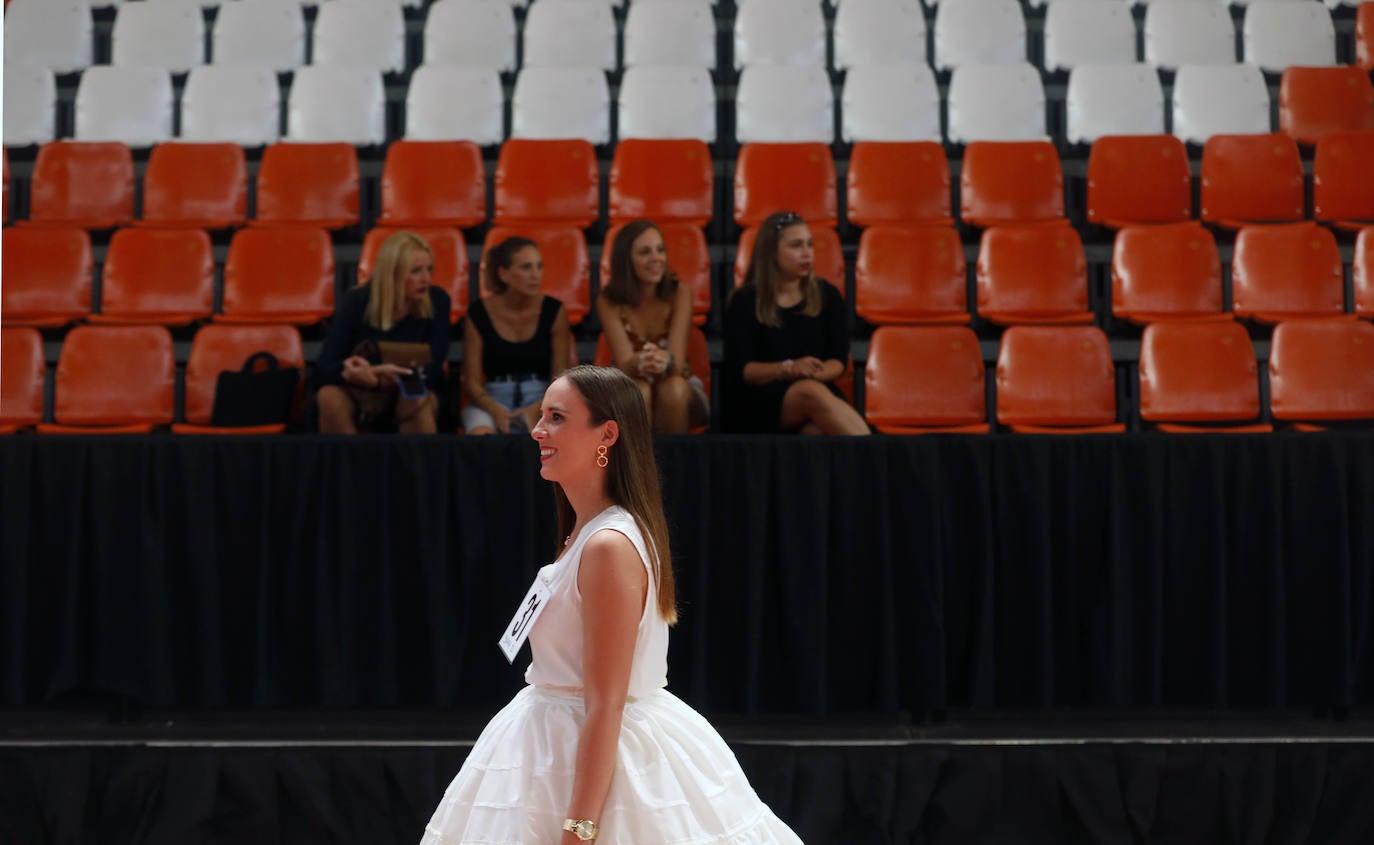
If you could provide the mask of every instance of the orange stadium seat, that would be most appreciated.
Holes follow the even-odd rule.
[[[575,227],[501,226],[489,229],[483,248],[483,257],[478,277],[485,271],[486,257],[492,247],[507,237],[520,236],[534,241],[541,254],[543,264],[542,293],[560,299],[566,309],[571,326],[579,324],[590,311],[590,261],[584,233]]]
[[[25,226],[52,226],[91,229],[106,229],[131,223],[134,215],[134,169],[131,151],[125,144],[114,142],[57,141],[40,146],[32,174],[29,218],[19,223]]]
[[[856,226],[888,224],[947,226],[951,224],[951,177],[944,149],[939,143],[930,141],[906,142],[859,142],[851,150],[847,174],[847,219]]]
[[[940,432],[963,433],[987,433],[990,427],[987,421],[984,367],[976,335],[966,327],[881,326],[872,334],[865,370],[865,418],[880,432],[892,434],[911,434]]]
[[[1013,326],[1003,333],[996,370],[998,422],[1018,433],[1110,433],[1125,431],[1124,424],[1116,422],[1115,372],[1106,335],[1096,326]]]
[[[210,318],[213,306],[214,263],[210,237],[203,229],[153,229],[125,228],[117,231],[111,239],[103,267],[100,313],[87,318],[93,323],[136,324],[152,323],[169,326],[185,326],[196,320]]]
[[[1367,70],[1355,66],[1341,65],[1326,67],[1288,67],[1282,73],[1279,94],[1279,118],[1281,130],[1301,143],[1314,144],[1329,132],[1374,129],[1374,88]]]
[[[3,230],[3,283],[0,287],[0,316],[5,326],[29,326],[41,328],[57,328],[83,318],[90,313],[93,265],[90,237],[83,229],[24,229],[11,227]]]
[[[591,143],[582,139],[563,139],[559,140],[516,138],[505,142],[500,149],[494,180],[495,203],[493,223],[500,226],[518,225],[569,226],[584,229],[596,222],[599,216],[599,170],[595,150]]]
[[[156,426],[169,424],[173,421],[175,368],[172,339],[168,330],[161,326],[78,326],[67,333],[60,355],[55,377],[53,423],[41,423],[36,427],[40,433],[63,434],[86,433],[148,433]]]
[[[330,237],[324,229],[295,227],[275,229],[242,229],[232,239],[224,269],[223,309],[213,320],[226,323],[283,323],[306,325],[318,323],[332,313],[334,303],[335,265]]]
[[[712,305],[711,288],[711,264],[708,244],[701,227],[689,222],[659,223],[667,247],[669,266],[678,277],[679,281],[693,291],[693,322],[697,325],[703,325]],[[622,226],[614,224],[608,231],[604,244],[599,265],[599,276],[603,287],[609,282],[611,269],[610,263],[613,243]]]
[[[1063,179],[1058,154],[1049,141],[973,141],[966,146],[960,175],[961,193],[960,218],[967,224],[975,226],[1065,224]]]
[[[816,277],[831,282],[843,296],[845,292],[846,269],[840,240],[834,229],[810,227],[813,240],[813,272]],[[738,244],[734,269],[734,286],[737,287],[745,283],[758,229],[750,228],[742,232]]]
[[[364,284],[370,276],[373,264],[382,245],[390,235],[400,231],[413,231],[427,242],[434,254],[434,268],[432,283],[446,292],[451,300],[450,323],[457,323],[466,313],[469,298],[470,272],[466,244],[459,229],[443,227],[407,229],[403,227],[378,226],[370,230],[364,240],[358,266],[358,284]]]
[[[982,236],[977,264],[977,311],[985,320],[1001,325],[1022,324],[1078,324],[1091,322],[1094,316],[1088,309],[1087,264],[1078,232],[1070,227],[1000,226],[987,229]]]
[[[1331,132],[1317,142],[1313,166],[1313,199],[1315,219],[1342,229],[1356,230],[1374,221],[1374,155],[1374,130],[1355,132]]]
[[[855,302],[857,314],[871,324],[967,324],[972,319],[967,307],[967,271],[963,247],[957,232],[951,227],[904,227],[884,225],[868,228],[861,236],[855,270]]]
[[[698,227],[710,222],[713,216],[714,169],[709,147],[702,141],[695,139],[631,139],[622,140],[616,147],[609,174],[608,218],[613,226],[639,218],[652,219],[661,225],[673,222],[689,223]]]
[[[1304,217],[1303,169],[1297,145],[1292,139],[1280,133],[1250,135],[1215,135],[1207,140],[1202,154],[1200,214],[1201,220],[1235,229],[1249,223],[1289,222],[1300,220]]]
[[[1356,51],[1356,64],[1361,68],[1368,70],[1374,69],[1374,3],[1364,2],[1357,8],[1355,37]]]
[[[485,222],[487,214],[485,171],[480,148],[470,141],[401,141],[394,142],[388,147],[382,177],[382,208],[379,224],[396,227],[420,226],[469,228]]]
[[[1354,291],[1354,306],[1357,317],[1374,320],[1374,227],[1366,227],[1357,235],[1352,265],[1352,275]]]
[[[258,226],[315,226],[337,230],[359,222],[359,170],[356,149],[349,143],[273,143],[265,148],[258,172],[256,217],[251,224]]]
[[[217,229],[243,225],[247,216],[247,171],[243,149],[234,143],[193,143],[167,142],[153,146],[145,173],[142,217],[135,225],[163,228],[178,227]]]
[[[279,366],[300,368],[303,374],[305,365],[300,335],[295,327],[283,325],[208,325],[198,330],[192,342],[185,373],[184,406],[184,423],[172,425],[172,432],[180,434],[256,434],[279,433],[285,429],[285,424],[244,427],[211,426],[217,378],[221,372],[241,369],[248,358],[259,351],[267,351],[277,358]]]
[[[1314,223],[1305,222],[1291,225],[1245,227],[1237,234],[1232,261],[1233,306],[1236,316],[1262,323],[1273,323],[1296,317],[1315,317],[1339,315],[1344,312],[1344,285],[1343,266],[1335,238],[1331,231]]]
[[[1187,423],[1235,423],[1221,430],[1236,432],[1271,431],[1272,425],[1257,422],[1261,412],[1258,370],[1255,354],[1245,328],[1234,321],[1221,322],[1157,322],[1146,327],[1142,337],[1139,364],[1141,418],[1163,431],[1176,432],[1213,431],[1217,428],[1193,426]]]
[[[1324,422],[1374,418],[1374,325],[1357,320],[1334,319],[1330,320],[1297,320],[1280,323],[1274,330],[1268,360],[1271,390],[1271,413],[1276,420]]]
[[[769,215],[780,210],[793,210],[814,227],[834,227],[838,221],[837,181],[831,147],[825,143],[800,142],[796,143],[746,143],[740,148],[735,169],[734,198],[735,221],[742,227],[756,227]]]
[[[12,433],[18,429],[34,425],[42,421],[44,410],[44,386],[46,370],[41,336],[37,329],[26,327],[0,328],[0,434]]]
[[[1159,320],[1230,320],[1232,315],[1223,311],[1222,276],[1220,259],[1212,233],[1198,222],[1190,222],[1156,226],[1126,226],[1115,237],[1112,265],[1112,311],[1115,316],[1142,325]]]
[[[1145,135],[1141,136],[1105,136],[1094,141],[1089,154],[1087,178],[1087,218],[1090,223],[1116,228],[1135,223],[1159,224],[1185,221],[1192,216],[1191,177],[1186,149],[1182,141],[1171,135]]]

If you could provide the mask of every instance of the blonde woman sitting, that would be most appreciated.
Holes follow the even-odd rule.
[[[388,430],[394,426],[400,433],[433,433],[436,429],[438,401],[449,344],[450,296],[432,283],[434,259],[430,246],[413,232],[399,232],[390,236],[380,249],[369,281],[347,292],[338,303],[313,373],[321,433],[356,433],[360,430]],[[359,353],[360,343],[427,345],[427,354],[405,364],[374,361]]]

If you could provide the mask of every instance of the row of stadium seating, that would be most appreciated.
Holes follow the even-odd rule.
[[[1348,301],[1345,268],[1332,233],[1311,223],[1242,228],[1225,268],[1208,229],[1191,223],[1123,229],[1116,237],[1109,288],[1089,270],[1078,235],[1069,227],[993,227],[983,234],[972,274],[957,234],[950,228],[881,226],[868,229],[860,240],[851,295],[856,315],[866,324],[988,324],[988,328],[1041,323],[1143,324],[1164,319],[1244,319],[1261,326],[1295,317],[1354,315],[1374,318],[1374,236],[1365,228],[1356,243]],[[89,239],[80,229],[4,229],[4,325],[62,328],[72,323],[155,323],[179,328],[197,322],[318,324],[332,313],[335,299],[352,280],[337,270],[326,231],[303,228],[242,229],[228,247],[228,258],[217,268],[209,238],[201,229],[120,229],[109,244],[96,295]],[[492,229],[487,243],[519,231],[535,237],[544,255],[544,290],[563,301],[574,327],[591,312],[592,285],[584,239],[576,229]],[[454,229],[420,229],[436,252],[436,284],[450,293],[456,323],[476,296],[460,234]],[[690,250],[699,229],[677,227],[666,230],[672,255],[694,295],[699,324],[718,302],[705,249]],[[364,277],[384,239],[398,229],[377,227],[367,235],[359,267]],[[846,267],[832,246],[822,246],[815,259],[819,271],[843,279]],[[735,284],[741,279],[743,260],[735,262]],[[745,243],[738,256],[746,257],[753,243]]]
[[[863,408],[870,423],[887,433],[986,433],[996,425],[1020,433],[1119,432],[1145,424],[1166,431],[1270,431],[1274,421],[1295,423],[1305,431],[1326,423],[1374,419],[1374,325],[1350,319],[1284,321],[1275,330],[1264,378],[1249,339],[1242,327],[1232,322],[1155,322],[1144,331],[1138,368],[1123,373],[1113,363],[1106,337],[1096,326],[1016,326],[1001,337],[994,369],[986,368],[975,335],[965,327],[882,327],[874,334],[864,375]],[[40,433],[145,433],[169,425],[177,433],[277,433],[283,425],[231,430],[210,426],[216,377],[258,351],[271,351],[283,366],[304,367],[300,339],[294,327],[208,326],[197,331],[184,372],[178,377],[169,331],[157,326],[82,326],[68,333],[50,382],[38,331],[30,328],[1,329],[0,434],[35,426]],[[1138,415],[1123,412],[1123,404],[1131,404]]]
[[[1005,325],[1099,323],[1115,330],[1119,321],[1141,324],[1163,319],[1245,319],[1262,326],[1286,319],[1352,314],[1374,319],[1374,228],[1363,229],[1355,245],[1348,302],[1345,267],[1332,232],[1310,223],[1242,228],[1229,261],[1224,266],[1210,232],[1195,222],[1165,226],[1131,226],[1118,233],[1111,261],[1110,285],[1089,270],[1078,234],[1070,227],[996,226],[983,232],[972,274],[956,231],[946,227],[875,226],[863,232],[854,266],[852,298],[855,314],[867,324],[969,324],[975,320],[990,333]],[[4,233],[3,324],[58,329],[79,322],[186,326],[202,321],[317,325],[331,314],[336,297],[355,281],[337,270],[327,233],[320,228],[244,229],[234,236],[222,266],[217,268],[209,237],[203,230],[126,228],[115,232],[104,258],[97,295],[90,244],[84,231],[73,229],[7,229]],[[563,301],[575,327],[591,312],[593,284],[583,235],[573,228],[533,229],[495,227],[488,232],[488,246],[514,232],[534,236],[544,256],[543,290]],[[455,324],[478,294],[459,232],[451,229],[420,229],[435,250],[435,284],[449,292]],[[697,228],[678,225],[664,231],[674,262],[693,291],[699,325],[723,299],[712,282],[709,259]],[[846,267],[829,230],[817,228],[816,269],[844,289]],[[365,277],[383,240],[398,229],[379,227],[368,233],[355,279]],[[740,283],[749,243],[738,250],[733,283]]]
[[[1048,141],[971,142],[958,162],[957,205],[949,163],[941,146],[930,142],[856,144],[846,168],[843,193],[829,146],[815,143],[749,144],[741,148],[722,197],[717,197],[715,168],[704,143],[693,140],[629,140],[618,145],[608,168],[606,199],[603,205],[601,168],[592,145],[580,140],[510,140],[501,149],[489,190],[480,150],[469,142],[397,142],[389,147],[382,173],[379,224],[395,226],[565,225],[582,229],[644,217],[705,227],[717,218],[722,198],[734,223],[748,229],[779,208],[793,209],[815,225],[834,228],[844,220],[848,225],[961,223],[968,226],[1057,223],[1117,227],[1131,223],[1178,223],[1195,217],[1191,167],[1183,144],[1169,135],[1102,137],[1092,148],[1087,166],[1084,214],[1068,209],[1063,168],[1055,148]],[[347,144],[274,144],[267,148],[256,171],[253,215],[249,216],[248,166],[241,148],[231,144],[164,143],[153,148],[141,183],[142,213],[135,215],[136,173],[130,148],[118,143],[60,141],[41,147],[27,189],[28,201],[15,216],[22,225],[102,229],[132,224],[213,229],[246,225],[307,225],[335,229],[374,224],[361,210],[362,183],[356,150]],[[1313,219],[1351,231],[1374,219],[1374,130],[1332,133],[1319,140],[1312,160],[1311,210],[1299,145],[1282,133],[1213,136],[1202,151],[1196,218],[1223,227]]]
[[[391,140],[468,140],[488,147],[508,138],[582,138],[600,146],[619,138],[695,138],[718,145],[718,156],[731,150],[729,142],[835,142],[941,140],[953,145],[979,140],[1026,140],[1050,137],[1064,145],[1088,143],[1103,135],[1169,133],[1196,145],[1216,134],[1267,132],[1277,128],[1307,143],[1330,129],[1374,129],[1374,90],[1368,71],[1350,66],[1286,68],[1273,95],[1260,70],[1252,65],[1189,65],[1180,69],[1165,89],[1154,69],[1141,65],[1094,65],[1075,68],[1065,85],[1047,87],[1031,64],[962,65],[942,87],[927,66],[853,66],[838,93],[820,66],[757,66],[746,69],[726,103],[704,67],[645,67],[628,70],[614,92],[596,68],[528,68],[519,74],[508,95],[494,70],[422,65],[392,99],[378,71],[356,67],[314,66],[297,70],[284,95],[277,74],[269,69],[234,66],[197,66],[180,87],[164,69],[138,66],[98,66],[85,71],[70,100],[60,99],[51,71],[6,64],[4,144],[19,148],[63,137],[144,147],[171,139],[259,146],[279,141],[342,142],[370,148]]]
[[[308,64],[349,64],[397,73],[422,63],[487,67],[506,73],[522,66],[586,66],[611,72],[642,65],[700,66],[728,72],[752,65],[817,65],[841,71],[856,64],[927,64],[941,71],[967,64],[1014,63],[1030,59],[1049,72],[1089,64],[1145,62],[1169,70],[1185,64],[1245,61],[1275,72],[1288,65],[1332,65],[1341,54],[1331,11],[1318,0],[1254,0],[1232,15],[1224,3],[1154,0],[1136,21],[1128,3],[1056,0],[1028,26],[1026,11],[1018,0],[962,0],[926,10],[915,0],[855,0],[828,10],[819,2],[752,0],[717,15],[708,2],[638,0],[620,16],[607,0],[554,0],[536,3],[517,16],[508,0],[439,0],[423,10],[414,25],[423,35],[411,41],[401,5],[373,0],[336,0],[323,4],[309,21],[296,0],[240,0],[201,11],[200,3],[145,2],[120,5],[111,28],[108,51],[112,64],[157,66],[180,72],[204,63],[257,65],[284,72]],[[18,0],[9,8],[7,49],[14,61],[69,72],[95,64],[95,33],[87,0]],[[1371,60],[1368,10],[1354,24],[1354,54],[1366,67]]]

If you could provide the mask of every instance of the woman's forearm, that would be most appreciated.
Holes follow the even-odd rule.
[[[620,707],[605,706],[589,710],[579,736],[573,791],[566,817],[576,819],[589,819],[600,822],[607,796],[614,776],[623,711]]]
[[[757,385],[781,380],[787,376],[787,368],[785,362],[755,362],[745,364],[743,370],[743,379],[746,384]]]

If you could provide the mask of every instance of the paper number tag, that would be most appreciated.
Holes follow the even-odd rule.
[[[517,655],[527,638],[531,629],[543,611],[551,595],[551,588],[537,575],[534,581],[505,630],[499,641],[499,646],[509,663],[513,663]]]

